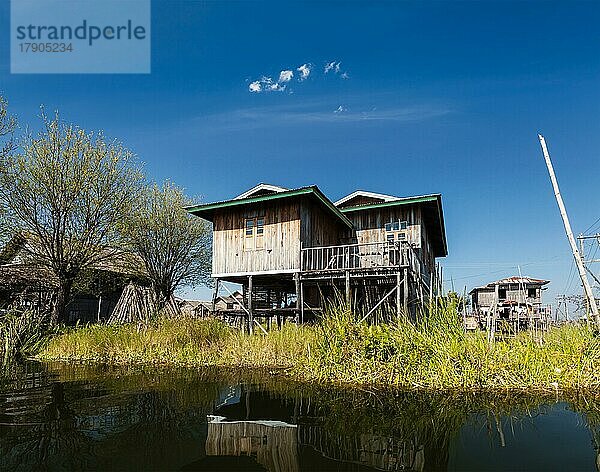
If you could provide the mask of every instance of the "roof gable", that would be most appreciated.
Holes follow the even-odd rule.
[[[279,186],[263,183],[257,185],[237,196],[233,199],[242,199],[247,198],[253,196],[257,196],[278,193],[290,190]]]
[[[347,207],[371,203],[379,203],[393,201],[400,199],[398,197],[394,196],[361,190],[357,190],[335,202],[336,207]]]
[[[223,209],[270,201],[275,201],[280,199],[304,196],[312,198],[329,210],[337,218],[340,223],[352,228],[352,223],[315,185],[260,195],[251,196],[243,198],[236,198],[229,200],[194,206],[186,207],[186,210],[190,213],[205,219],[209,221],[213,221],[215,212]]]

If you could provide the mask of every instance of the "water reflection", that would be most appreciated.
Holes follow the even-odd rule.
[[[537,397],[502,398],[465,395],[459,398],[440,394],[425,395],[350,389],[310,387],[262,374],[189,370],[28,364],[14,369],[0,380],[0,470],[165,470],[332,471],[529,470],[594,470],[600,437],[599,404],[584,398],[572,398],[570,403]]]

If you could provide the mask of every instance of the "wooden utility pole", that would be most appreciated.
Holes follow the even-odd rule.
[[[589,305],[593,317],[597,325],[600,325],[600,317],[591,286],[590,286],[582,259],[577,247],[570,224],[564,203],[561,196],[558,184],[544,137],[540,134],[537,135],[539,139],[552,184],[567,236],[573,254]]]

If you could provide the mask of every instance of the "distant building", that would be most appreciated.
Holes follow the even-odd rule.
[[[528,320],[547,320],[551,313],[550,307],[543,304],[542,295],[544,288],[551,281],[522,276],[512,276],[489,283],[484,286],[474,288],[470,292],[472,313],[482,324],[490,313],[494,315],[500,320],[504,319],[520,323],[520,328],[527,328]]]
[[[186,317],[193,318],[203,318],[209,316],[211,311],[211,307],[212,303],[209,301],[194,300],[180,299],[176,299],[179,309],[182,315]]]
[[[147,284],[142,275],[141,262],[137,261],[133,265],[131,257],[122,255],[111,259],[107,259],[82,272],[71,290],[71,297],[66,306],[66,322],[70,324],[103,321],[110,318],[127,284],[131,282]],[[49,309],[54,302],[57,282],[47,269],[36,264],[32,260],[31,254],[35,252],[31,247],[35,244],[31,236],[15,235],[0,251],[0,312],[13,308],[24,309]]]
[[[215,310],[241,310],[244,303],[243,294],[239,291],[235,290],[231,295],[222,296],[218,296],[215,300]]]

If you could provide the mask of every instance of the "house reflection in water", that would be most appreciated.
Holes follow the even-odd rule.
[[[209,415],[207,438],[205,449],[207,456],[232,457],[248,456],[252,458],[266,470],[270,472],[310,470],[366,471],[387,470],[425,471],[425,448],[415,440],[410,441],[363,432],[356,434],[345,435],[328,429],[322,424],[322,417],[310,405],[303,405],[298,400],[286,410],[282,404],[268,415],[264,408],[268,400],[259,392],[243,391],[239,403],[227,405],[216,410],[230,413],[229,420],[224,416]],[[267,417],[280,416],[277,420],[253,419],[262,413]],[[296,423],[291,424],[281,418]]]
[[[277,421],[238,421],[228,422],[222,417],[208,415],[208,435],[206,443],[206,454],[210,456],[237,456],[246,455],[254,457],[256,461],[270,471],[287,471],[294,472],[300,470],[299,465],[297,435],[297,426]]]

